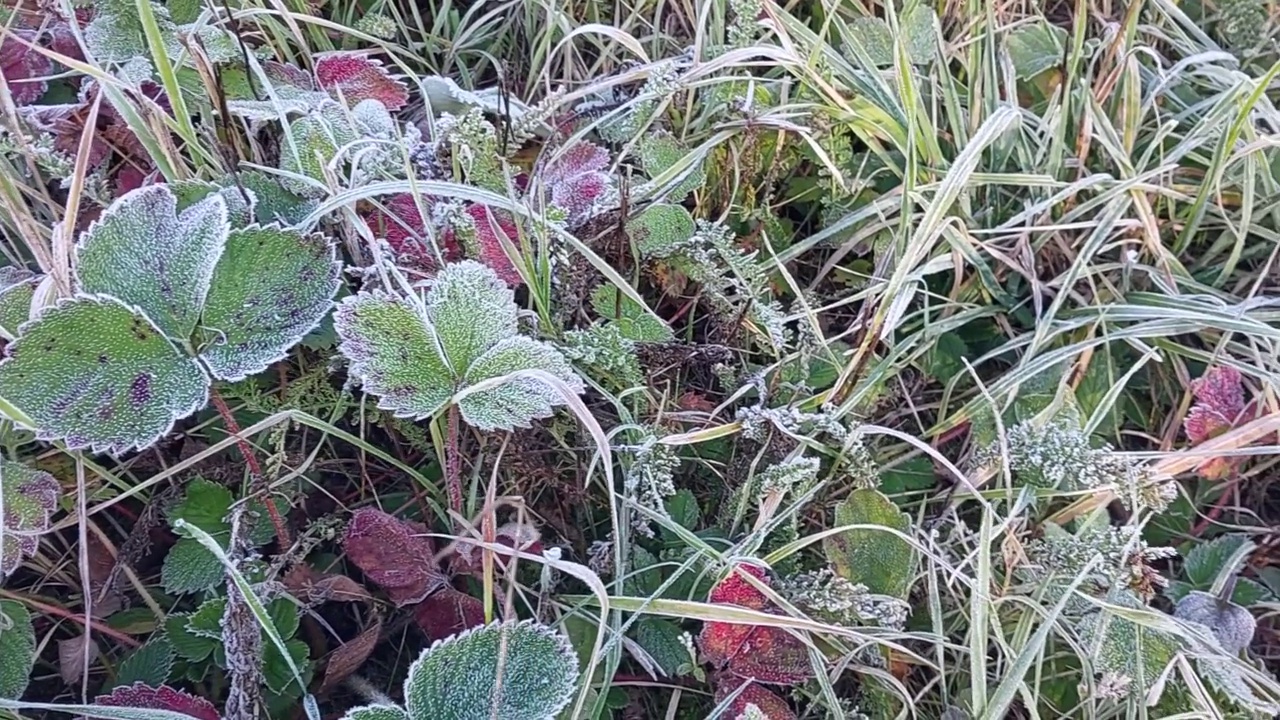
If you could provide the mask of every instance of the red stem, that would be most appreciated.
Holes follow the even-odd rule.
[[[236,440],[237,446],[251,473],[251,485],[256,489],[264,482],[264,476],[251,445],[240,435],[241,430],[238,424],[225,401],[216,387],[211,389],[211,398],[222,419],[227,430]],[[292,544],[290,534],[270,494],[264,492],[264,502],[282,549],[288,548]]]
[[[451,405],[448,410],[447,425],[447,443],[445,463],[446,486],[451,509],[460,515],[463,511],[463,503],[460,473],[460,442],[459,411],[456,405]]]
[[[0,595],[28,605],[35,609],[47,614],[53,615],[85,625],[86,619],[83,614],[77,614],[63,608],[45,603],[28,596],[21,595],[0,589]],[[140,647],[141,643],[134,638],[115,629],[90,619],[87,624],[96,632],[109,636],[126,646],[132,648]]]

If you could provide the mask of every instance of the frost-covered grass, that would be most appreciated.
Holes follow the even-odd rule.
[[[437,717],[447,709],[500,707],[498,718],[1270,717],[1279,711],[1275,465],[1279,373],[1280,91],[1275,2],[1089,4],[668,2],[188,3],[109,0],[92,6],[6,5],[0,56],[0,330],[9,356],[0,363],[0,714],[118,716],[109,707],[148,707],[128,717]]]

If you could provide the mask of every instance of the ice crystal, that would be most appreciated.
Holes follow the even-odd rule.
[[[680,459],[671,447],[658,442],[658,438],[650,433],[638,446],[631,449],[632,461],[625,474],[624,489],[628,497],[641,506],[667,518],[666,499],[676,494],[674,474],[680,463]],[[631,520],[635,531],[645,537],[653,537],[651,521],[647,516],[636,513]]]
[[[856,626],[874,623],[886,628],[899,629],[905,626],[909,610],[908,604],[898,598],[870,593],[865,585],[853,583],[827,567],[817,571],[804,573],[789,579],[780,585],[780,591],[794,604],[827,621],[846,626]]]

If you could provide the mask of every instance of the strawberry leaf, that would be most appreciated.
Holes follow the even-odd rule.
[[[183,714],[199,720],[220,720],[220,714],[214,705],[207,700],[167,686],[152,687],[139,682],[129,686],[116,687],[110,694],[97,696],[92,704],[99,706],[118,707],[141,709],[165,710]]]
[[[168,338],[180,342],[189,338],[196,325],[229,229],[226,201],[215,193],[178,213],[178,199],[167,185],[156,185],[135,190],[114,202],[90,227],[76,247],[76,271],[80,289],[88,293],[109,295],[142,310]]]
[[[565,637],[548,627],[525,621],[492,624],[467,631],[431,646],[411,666],[405,685],[405,702],[409,717],[449,720],[496,717],[506,720],[551,720],[567,705],[576,687],[579,673],[577,657]]]
[[[10,266],[0,269],[0,336],[10,341],[17,336],[20,326],[28,321],[30,314],[33,297],[41,278],[23,269]]]
[[[413,526],[393,516],[374,508],[362,508],[354,514],[345,534],[343,544],[348,556],[369,579],[384,589],[398,607],[419,602],[446,584],[446,579],[435,563],[433,546],[425,537],[425,529]]]
[[[36,639],[29,612],[20,602],[9,600],[0,600],[0,698],[18,699],[26,690],[36,657]]]
[[[204,306],[202,325],[206,332],[215,334],[218,339],[201,351],[201,358],[217,378],[236,382],[266,369],[319,324],[329,308],[340,281],[341,264],[337,261],[335,246],[319,235],[306,235],[274,226],[262,227],[257,225],[229,233],[224,252],[214,271],[212,286]]]
[[[1196,445],[1223,434],[1237,426],[1242,420],[1245,408],[1243,381],[1240,374],[1235,368],[1227,366],[1216,366],[1207,370],[1203,376],[1192,382],[1191,390],[1196,401],[1184,421],[1184,428],[1190,441]],[[1220,479],[1227,476],[1242,463],[1242,458],[1210,458],[1197,467],[1197,472],[1206,479]]]
[[[391,77],[386,68],[378,61],[360,53],[343,51],[317,54],[315,69],[317,85],[336,99],[343,98],[351,107],[363,100],[372,99],[378,101],[390,111],[398,111],[408,104],[409,96],[407,84]]]
[[[7,349],[8,357],[0,362],[0,395],[30,417],[41,439],[64,439],[70,448],[87,448],[117,454],[133,449],[146,447],[168,432],[177,421],[206,405],[209,379],[195,362],[184,356],[147,316],[111,297],[80,296],[44,310]]]
[[[0,74],[8,85],[14,104],[20,106],[33,104],[42,97],[48,88],[48,84],[43,78],[53,75],[54,65],[50,59],[41,53],[30,48],[23,42],[34,43],[39,37],[38,31],[27,29],[9,29],[6,36],[0,43]]]

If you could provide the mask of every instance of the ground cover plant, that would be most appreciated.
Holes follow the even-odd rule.
[[[551,720],[562,718],[1254,718],[1280,715],[1280,488],[1275,471],[1280,439],[1280,111],[1280,11],[1272,0],[962,3],[735,0],[725,3],[391,0],[3,2],[0,22],[0,717]]]

